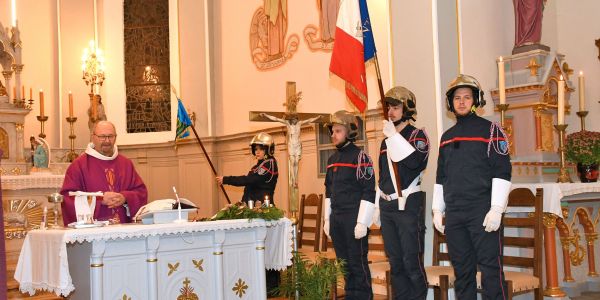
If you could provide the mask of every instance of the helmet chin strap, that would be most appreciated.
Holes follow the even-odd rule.
[[[347,139],[345,139],[344,142],[339,143],[334,146],[338,149],[340,149],[344,147],[350,143],[351,142]]]

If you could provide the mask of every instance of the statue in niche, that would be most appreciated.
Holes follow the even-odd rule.
[[[38,171],[41,169],[47,169],[49,162],[49,148],[46,141],[41,138],[31,136],[30,141],[32,142],[33,156],[33,167],[32,171]]]
[[[89,117],[88,121],[88,125],[90,132],[92,132],[94,125],[98,122],[107,120],[103,104],[102,103],[102,99],[100,95],[94,95],[93,98],[90,108],[88,108],[87,113]]]
[[[513,0],[515,20],[515,36],[514,49],[527,46],[536,45],[540,45],[542,30],[542,22],[543,12],[546,0]],[[536,48],[526,49],[525,51],[532,50]],[[548,48],[544,50],[550,50],[547,46],[541,48]],[[516,54],[514,50],[512,54]],[[522,51],[517,51],[518,53]]]

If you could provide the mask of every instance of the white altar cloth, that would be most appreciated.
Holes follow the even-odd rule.
[[[2,190],[17,190],[30,189],[47,188],[51,188],[60,189],[62,186],[64,178],[64,175],[40,174],[34,175],[5,175],[1,177]]]
[[[543,211],[546,212],[552,213],[562,218],[561,201],[568,200],[562,198],[578,195],[593,193],[600,193],[600,182],[593,183],[525,183],[513,184],[511,188],[529,188],[534,194],[537,188],[543,188]]]
[[[293,246],[291,221],[285,218],[275,221],[266,221],[259,219],[251,220],[245,219],[202,222],[193,222],[178,224],[174,223],[146,225],[138,224],[123,224],[97,228],[32,230],[27,234],[22,247],[15,273],[15,278],[20,284],[19,289],[32,295],[38,290],[45,290],[53,292],[57,295],[68,296],[75,288],[69,270],[69,266],[67,254],[67,244],[98,241],[149,237],[150,236],[179,234],[260,227],[267,227],[267,234],[265,242],[265,267],[269,269],[282,270],[292,264],[292,254]]]

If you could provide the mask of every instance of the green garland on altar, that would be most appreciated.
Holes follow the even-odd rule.
[[[276,220],[280,219],[284,216],[284,212],[280,209],[273,206],[267,207],[262,206],[251,209],[243,202],[237,202],[239,203],[230,204],[224,207],[211,218],[206,218],[199,220],[202,221],[231,220],[234,219],[263,219],[267,221]]]

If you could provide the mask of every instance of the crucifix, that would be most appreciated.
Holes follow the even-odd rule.
[[[297,181],[299,161],[302,153],[302,146],[300,138],[301,130],[302,125],[314,122],[325,122],[329,119],[329,114],[317,113],[298,113],[296,109],[297,105],[301,98],[302,92],[296,92],[296,82],[286,82],[286,102],[282,105],[286,106],[286,112],[268,112],[250,111],[249,116],[249,121],[268,122],[278,122],[284,124],[287,128],[286,138],[287,142],[288,162],[288,194],[291,212],[296,212],[298,207],[298,185]]]

